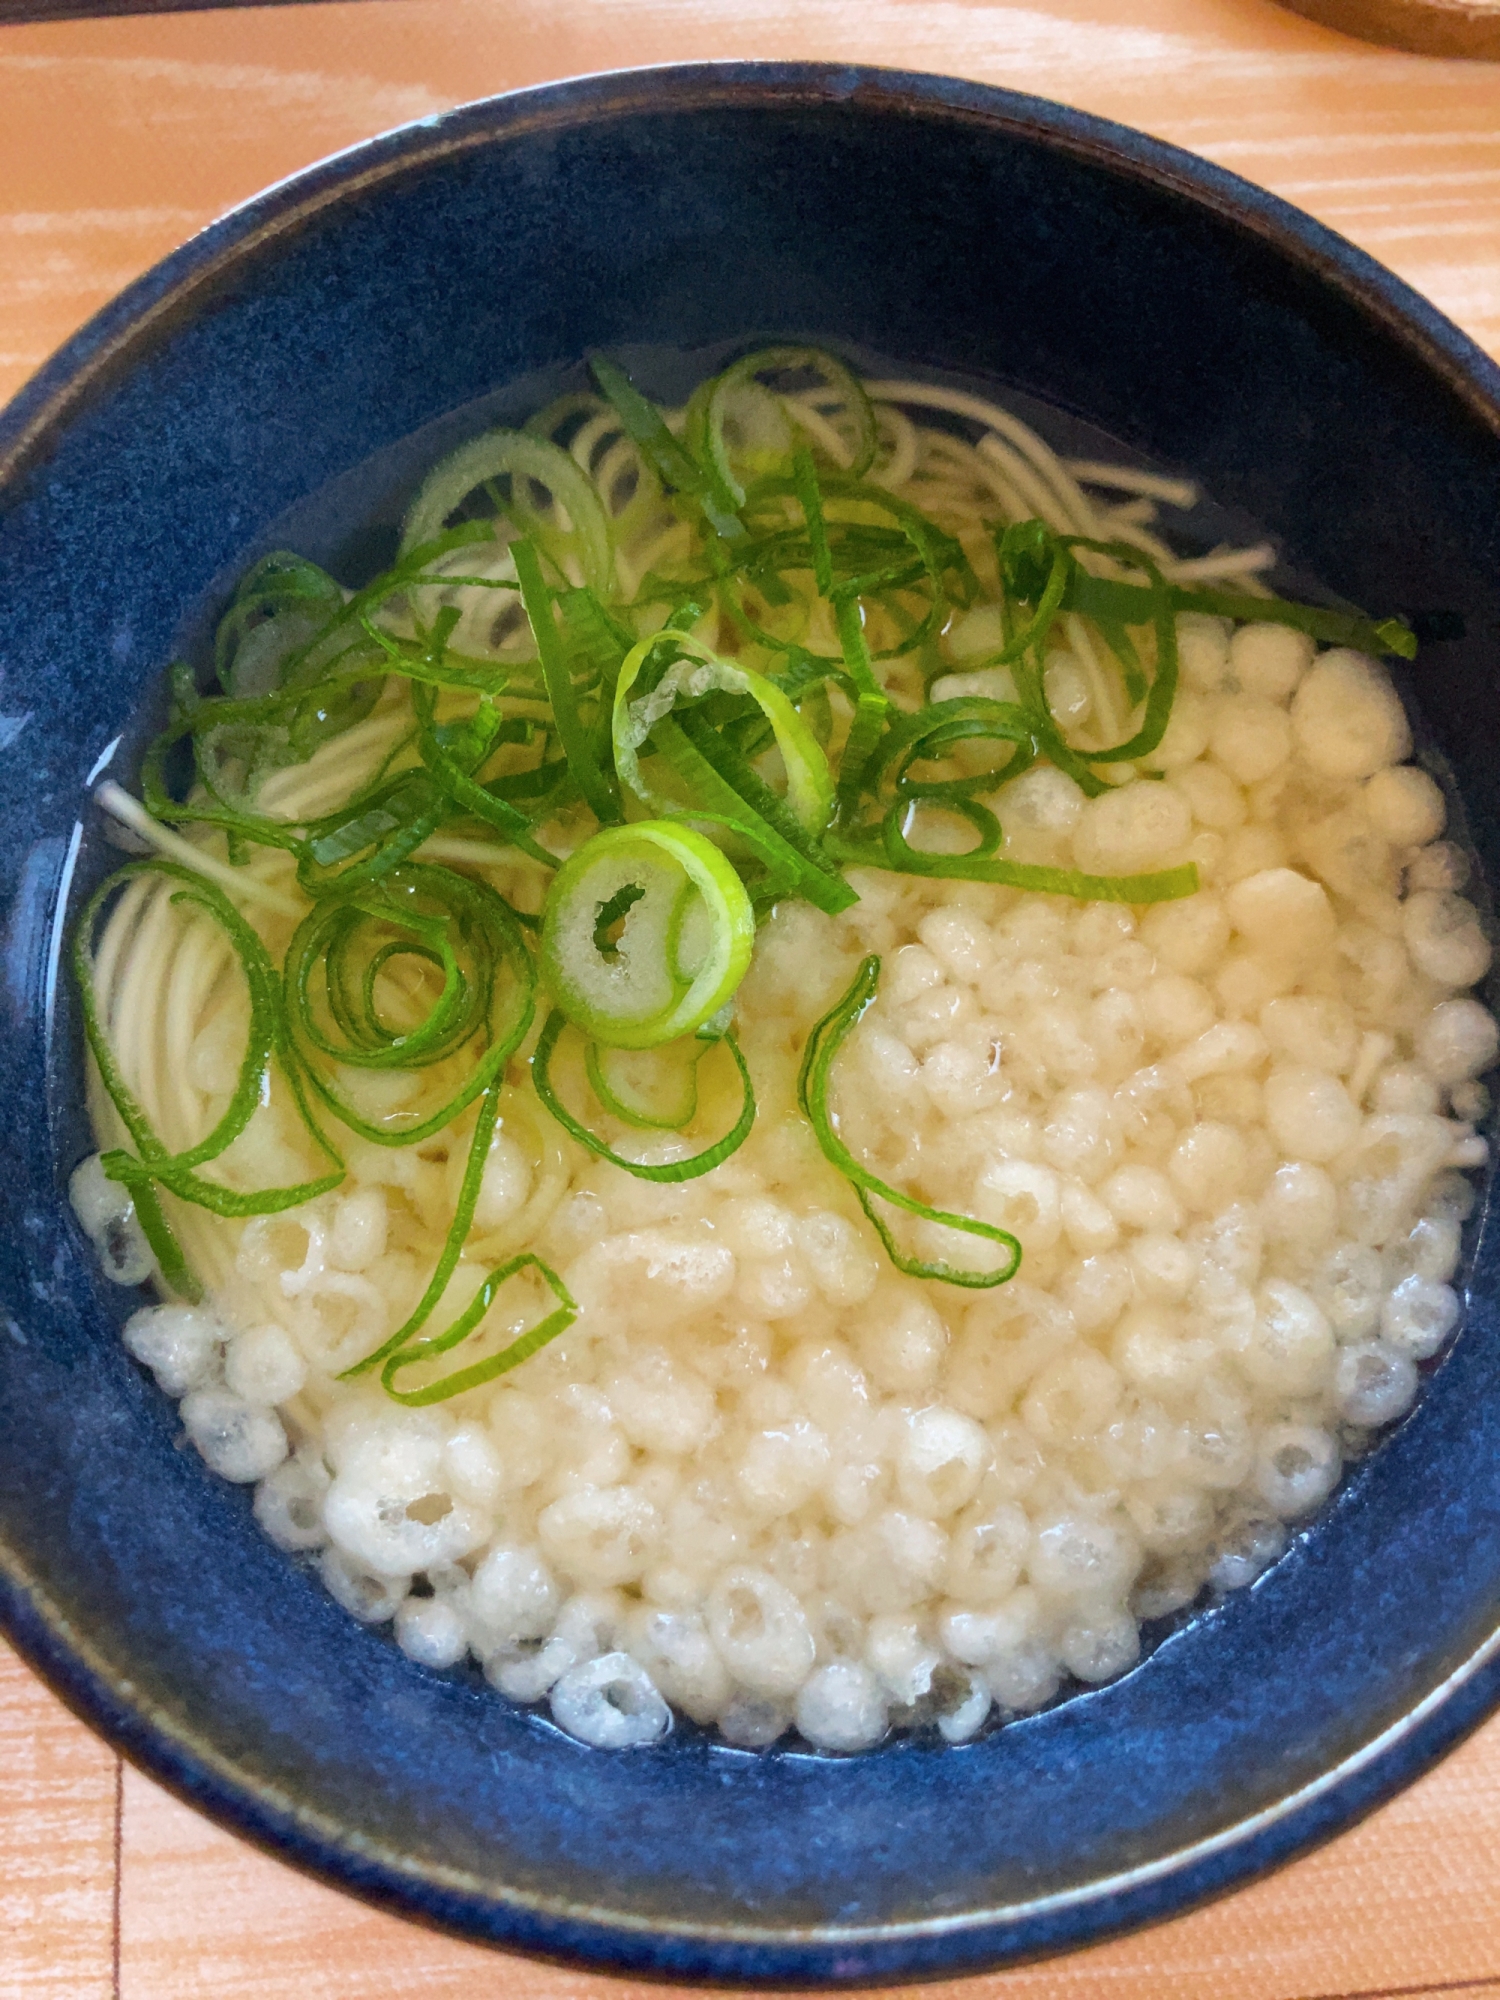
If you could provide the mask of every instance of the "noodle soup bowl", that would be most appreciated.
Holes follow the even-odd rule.
[[[435,452],[486,412],[514,421],[591,349],[635,357],[647,388],[679,394],[666,352],[725,354],[759,339],[810,338],[1052,410],[1057,435],[1201,479],[1227,523],[1269,533],[1289,568],[1352,604],[1410,614],[1426,643],[1409,683],[1432,760],[1445,760],[1483,867],[1495,867],[1500,776],[1493,688],[1500,633],[1500,374],[1453,326],[1366,257],[1282,203],[1183,153],[1051,104],[948,80],[832,67],[746,65],[608,75],[501,98],[406,128],[312,169],[224,219],[149,274],[79,334],[0,419],[0,586],[7,609],[0,745],[0,876],[7,919],[3,1111],[9,1223],[0,1246],[0,1603],[12,1639],[77,1712],[159,1781],[275,1854],[376,1903],[478,1940],[614,1969],[769,1986],[948,1976],[1077,1946],[1219,1894],[1339,1830],[1424,1769],[1491,1709],[1500,1690],[1500,1360],[1497,1259],[1480,1210],[1468,1229],[1467,1322],[1415,1406],[1256,1585],[1154,1637],[1138,1669],[956,1749],[908,1738],[852,1758],[733,1750],[684,1725],[649,1751],[592,1751],[463,1674],[432,1674],[350,1617],[257,1530],[246,1491],[212,1478],[117,1332],[140,1298],[103,1280],[66,1205],[66,1175],[90,1146],[64,920],[113,862],[86,801],[100,771],[128,771],[165,662],[198,640],[235,573],[294,528],[310,555],[353,560]]]

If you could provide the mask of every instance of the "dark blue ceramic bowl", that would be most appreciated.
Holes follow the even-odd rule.
[[[711,346],[759,335],[809,334],[1044,397],[1151,459],[1195,470],[1221,502],[1265,525],[1299,567],[1351,601],[1426,616],[1420,700],[1493,868],[1500,800],[1500,373],[1454,328],[1370,260],[1283,204],[1181,152],[1052,105],[952,81],[825,67],[720,66],[605,77],[519,94],[404,129],[294,179],[195,239],[89,325],[0,420],[0,878],[7,917],[0,1113],[8,1221],[0,1251],[0,1551],[5,1625],[76,1710],[157,1778],[232,1827],[348,1890],[474,1938],[618,1968],[773,1985],[949,1975],[1081,1944],[1221,1892],[1337,1830],[1424,1768],[1489,1710],[1500,1688],[1499,1256],[1477,1240],[1467,1326],[1416,1409],[1262,1583],[1170,1637],[1128,1678],[956,1751],[904,1742],[854,1760],[736,1753],[684,1731],[651,1753],[592,1752],[470,1682],[430,1675],[346,1615],[256,1532],[247,1501],[179,1447],[174,1413],[117,1342],[124,1301],[96,1278],[62,1200],[63,1174],[83,1150],[78,1029],[60,962],[62,909],[100,862],[80,836],[89,776],[178,642],[277,516],[444,414],[598,347]]]

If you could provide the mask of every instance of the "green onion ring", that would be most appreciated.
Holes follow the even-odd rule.
[[[747,970],[754,944],[755,916],[740,876],[718,847],[690,827],[668,821],[646,821],[600,830],[563,865],[550,886],[544,911],[540,953],[543,973],[557,1008],[595,1040],[620,1048],[649,1048],[690,1034],[726,1005]],[[634,885],[644,893],[624,910],[620,943],[606,954],[596,934],[600,913],[621,891]],[[682,963],[683,926],[696,927],[697,961]]]
[[[837,468],[847,476],[858,478],[868,470],[877,449],[878,431],[873,408],[863,387],[847,367],[819,349],[775,345],[744,357],[717,376],[689,416],[689,435],[739,507],[747,494],[731,465],[723,431],[734,391],[750,385],[773,397],[790,426],[800,429],[805,437],[817,437],[790,398],[755,381],[760,374],[820,373],[829,389],[842,403],[850,436],[839,436],[849,452],[849,464]],[[833,420],[825,418],[836,431],[841,427]]]
[[[469,442],[439,462],[427,476],[409,508],[403,527],[400,552],[403,558],[441,534],[449,516],[474,490],[508,474],[512,480],[512,497],[507,510],[522,532],[543,533],[550,543],[571,540],[576,548],[585,583],[597,591],[608,593],[613,575],[613,549],[606,515],[592,483],[569,455],[544,439],[513,431],[495,430]],[[524,491],[528,480],[550,491],[571,521],[571,534],[548,522],[531,504]]]

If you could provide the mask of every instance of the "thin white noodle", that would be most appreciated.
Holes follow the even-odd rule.
[[[1148,496],[1186,510],[1197,505],[1200,491],[1193,482],[1099,461],[1085,460],[1067,460],[1062,462],[1067,472],[1078,482],[1111,490]]]
[[[1102,524],[1106,530],[1106,538],[1119,526],[1141,527],[1155,522],[1157,512],[1157,503],[1149,497],[1144,496],[1110,509],[1102,518]]]
[[[1034,511],[1020,492],[997,466],[980,461],[980,471],[978,476],[999,501],[1009,521],[1019,521],[1028,518]]]
[[[1052,487],[1064,511],[1086,525],[1077,531],[1091,535],[1095,516],[1091,504],[1056,453],[1029,426],[999,406],[966,393],[913,382],[887,381],[866,384],[866,389],[872,400],[889,401],[949,411],[987,426],[990,431],[1013,444]]]
[[[190,1268],[198,1274],[205,1290],[211,1294],[219,1293],[227,1286],[233,1273],[235,1252],[243,1224],[232,1219],[215,1217],[204,1209],[163,1196],[170,1210],[169,1218]]]
[[[116,1058],[126,1082],[154,1119],[161,1102],[160,1078],[163,1013],[158,1001],[175,956],[181,928],[170,902],[166,881],[146,912],[132,951],[122,964],[117,1006],[118,1026],[115,1042]]]
[[[1205,556],[1183,560],[1174,560],[1163,567],[1174,580],[1203,579],[1252,575],[1273,566],[1276,559],[1274,550],[1266,543],[1242,550],[1217,550]]]
[[[971,444],[947,433],[918,431],[920,458],[904,497],[935,514],[946,518],[952,532],[984,540],[982,525],[975,522],[975,511],[985,495],[998,499],[1007,521],[1027,518],[1036,510],[998,466],[978,454]]]
[[[146,876],[129,883],[111,914],[94,961],[94,981],[100,1009],[121,1074],[168,1150],[179,1151],[194,1141],[202,1129],[202,1104],[190,1087],[182,1051],[191,1044],[203,1003],[211,1000],[231,951],[210,923],[173,905],[174,884],[162,878]],[[164,1208],[190,1267],[211,1290],[229,1279],[240,1226],[160,1191]],[[89,1086],[90,1109],[101,1144],[129,1142],[127,1134],[92,1065]]]
[[[497,831],[493,838],[484,840],[438,834],[432,836],[415,851],[414,858],[418,860],[461,864],[485,868],[513,868],[523,857],[521,851],[507,844]]]
[[[106,780],[94,793],[95,802],[149,842],[163,854],[200,873],[230,891],[239,891],[246,899],[300,921],[303,907],[245,870],[217,861],[191,842],[161,825],[113,780]]]
[[[122,958],[132,949],[145,909],[154,898],[158,884],[151,875],[142,875],[131,880],[122,892],[99,939],[93,958],[93,980],[101,1022],[112,1037],[115,1029],[114,1000]]]
[[[411,727],[410,712],[394,706],[385,708],[319,748],[303,764],[287,766],[270,774],[261,784],[256,800],[257,810],[294,825],[321,793],[345,799],[360,781],[346,778],[347,766],[367,763],[372,773]],[[335,782],[350,789],[334,793]]]
[[[166,1056],[163,1068],[166,1085],[165,1099],[172,1109],[185,1144],[193,1144],[201,1134],[206,1106],[205,1096],[193,1083],[191,1062],[184,1057],[195,1039],[204,1004],[221,968],[228,946],[217,926],[201,918],[181,922],[182,933],[161,1009]]]
[[[852,454],[848,444],[833,425],[813,405],[809,396],[790,396],[784,399],[794,408],[796,422],[817,441],[840,468],[846,471],[852,462]]]
[[[924,436],[922,454],[908,495],[930,511],[948,515],[972,528],[978,489],[994,495],[1010,511],[1013,502],[1020,505],[1021,515],[1031,511],[1001,474],[961,440],[930,432]]]
[[[1023,496],[1027,514],[1041,518],[1054,531],[1061,534],[1083,533],[1092,535],[1097,525],[1091,518],[1081,522],[1063,505],[1035,468],[997,436],[990,434],[980,440],[975,450],[982,460],[1000,468]]]
[[[1165,571],[1170,570],[1176,559],[1169,545],[1144,527],[1127,521],[1122,528],[1109,538],[1124,542],[1148,555]]]
[[[890,460],[884,467],[880,466],[878,448],[876,466],[870,475],[873,480],[893,491],[906,484],[917,466],[919,453],[919,434],[917,428],[897,406],[887,403],[876,406],[877,425],[886,424],[892,434]]]

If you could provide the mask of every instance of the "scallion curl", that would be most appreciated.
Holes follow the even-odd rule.
[[[655,1183],[674,1184],[697,1178],[713,1170],[736,1152],[750,1134],[756,1115],[756,1102],[751,1074],[732,1030],[720,1038],[736,1064],[742,1089],[742,1105],[734,1124],[724,1136],[687,1159],[659,1164],[639,1163],[618,1152],[567,1109],[552,1080],[551,1067],[559,1040],[569,1025],[564,1014],[555,1010],[547,1019],[531,1061],[533,1085],[542,1104],[569,1135],[588,1148],[590,1152],[640,1179]]]
[[[336,891],[318,900],[288,946],[281,982],[291,1045],[314,1092],[341,1122],[370,1142],[390,1146],[415,1144],[443,1129],[492,1084],[529,1029],[535,1006],[535,967],[515,914],[494,891],[445,867],[409,862],[373,891]],[[420,1071],[467,1056],[469,1067],[440,1104],[425,1115],[397,1108],[379,1125],[352,1105],[337,1079],[339,1070]],[[438,974],[438,989],[420,1020],[406,1026],[392,1019],[380,988],[405,963],[416,969],[419,987]]]
[[[811,1029],[798,1075],[797,1098],[827,1160],[850,1182],[865,1214],[875,1228],[893,1264],[906,1275],[945,1282],[967,1289],[987,1289],[1009,1281],[1020,1267],[1023,1249],[1013,1234],[974,1217],[941,1210],[889,1185],[856,1160],[837,1132],[837,1119],[829,1105],[833,1064],[841,1048],[877,997],[881,959],[873,954],[865,958],[845,994]],[[901,1250],[890,1228],[873,1204],[882,1201],[926,1222],[950,1228],[1003,1246],[1007,1260],[992,1271],[956,1269],[944,1260],[914,1258]]]
[[[391,1399],[407,1407],[428,1407],[486,1384],[517,1367],[568,1328],[577,1317],[578,1307],[558,1274],[536,1254],[524,1251],[491,1270],[480,1284],[471,1302],[441,1334],[415,1337],[387,1358],[381,1370],[382,1388]],[[489,1310],[501,1289],[509,1280],[526,1269],[534,1269],[558,1302],[555,1309],[492,1355],[410,1391],[396,1387],[396,1378],[402,1371],[454,1348],[471,1334]]]

